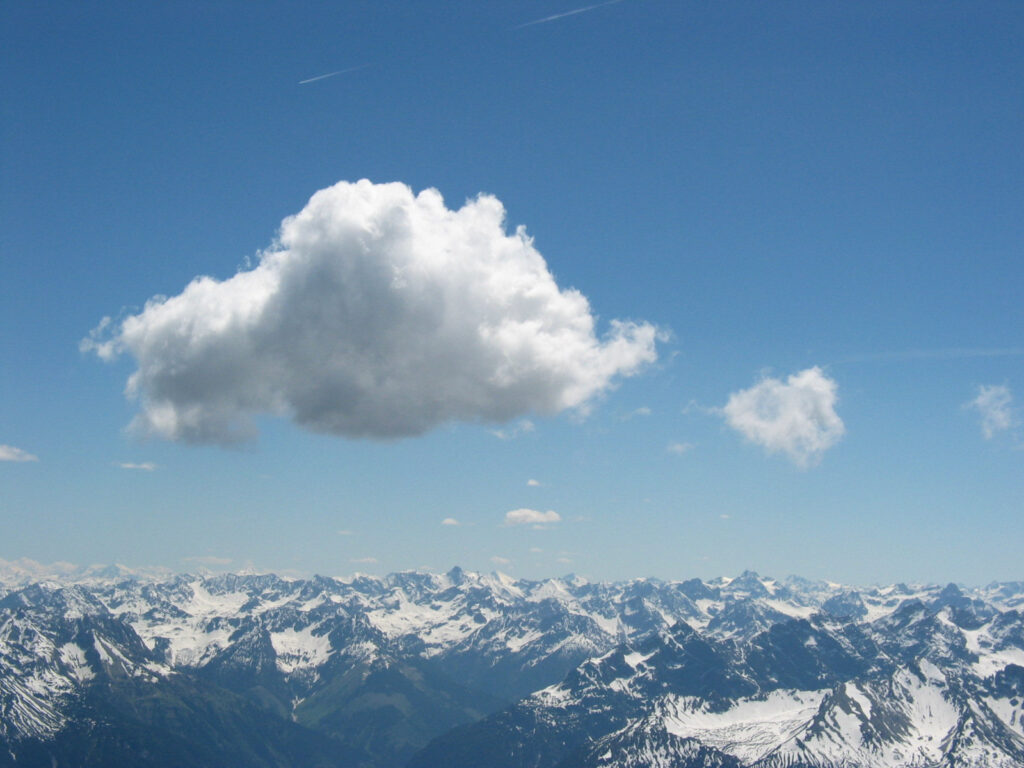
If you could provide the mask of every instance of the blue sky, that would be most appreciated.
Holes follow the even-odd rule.
[[[849,581],[1019,579],[1024,526],[1024,300],[1024,89],[1024,12],[1018,3],[702,3],[624,0],[563,17],[586,4],[544,2],[346,3],[5,4],[1,10],[0,393],[0,558],[340,573],[458,565],[534,577],[574,571],[595,578],[712,576],[746,569]],[[419,248],[403,293],[374,295],[353,275],[334,285],[297,266],[310,252],[336,266],[347,244],[306,252],[301,216],[278,287],[278,318],[217,339],[219,354],[174,353],[187,328],[206,327],[240,272],[267,275],[260,253],[280,251],[281,223],[331,186],[324,215],[347,221],[360,194],[372,216],[397,209],[422,213],[423,229],[398,230]],[[505,264],[548,302],[514,301],[520,336],[469,351],[459,334],[503,317],[491,270]],[[336,339],[357,344],[395,391],[341,396]],[[506,228],[480,224],[480,241],[515,254],[488,262],[445,210],[486,213],[482,200],[500,200]],[[596,324],[552,347],[528,330],[558,315]],[[429,290],[450,298],[422,305],[449,324],[399,324],[394,313]],[[257,435],[229,446],[212,424],[227,409]],[[525,361],[502,389],[487,362],[512,352]],[[617,319],[655,338],[623,337],[621,359],[607,345]],[[557,523],[506,525],[507,512],[557,513]],[[182,315],[163,325],[143,307],[161,295]],[[359,274],[406,255],[370,246]],[[216,279],[210,305],[185,290],[202,275]],[[141,400],[125,398],[126,380],[142,369]],[[114,318],[91,350],[79,348],[105,316]],[[185,389],[203,408],[186,428]],[[330,313],[360,304],[359,327]],[[431,272],[431,247],[457,260]],[[443,196],[443,208],[415,196],[432,187]],[[121,351],[107,362],[94,353],[106,341]],[[569,288],[586,297],[588,309],[569,308]],[[141,317],[134,336],[120,322]]]

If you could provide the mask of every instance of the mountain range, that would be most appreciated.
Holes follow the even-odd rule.
[[[465,571],[299,579],[257,573],[185,575],[120,568],[50,568],[0,561],[0,766],[309,766],[313,768],[571,768],[777,768],[923,768],[931,766],[1005,768],[1024,766],[1024,581],[969,588],[952,584],[856,587],[791,577],[777,581],[751,572],[712,580],[595,582],[572,576],[537,581]]]

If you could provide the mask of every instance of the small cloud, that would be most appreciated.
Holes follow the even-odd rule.
[[[150,472],[154,471],[157,467],[156,463],[150,462],[135,463],[133,462],[117,462],[115,466],[128,470],[138,470]]]
[[[539,487],[543,484],[539,481],[531,478],[526,481],[526,485],[529,487]]]
[[[573,562],[574,561],[570,558],[566,557],[558,557],[557,562],[564,564],[572,564]]]
[[[719,515],[720,519],[725,520],[731,519],[731,515],[729,514],[724,513]]]
[[[682,455],[687,453],[693,449],[694,445],[688,442],[672,442],[667,445],[666,450],[670,453],[678,455]]]
[[[349,561],[356,564],[378,564],[378,559],[374,557],[363,557],[361,558],[354,558]]]
[[[0,461],[19,462],[34,462],[38,461],[38,457],[19,448],[8,445],[0,445]]]
[[[511,564],[513,562],[509,559],[504,557],[498,556],[493,556],[489,559],[493,564],[501,566],[506,566]]]
[[[684,415],[700,414],[701,415],[720,415],[720,409],[714,407],[710,407],[702,405],[695,399],[691,399],[684,407],[681,412]]]
[[[195,556],[183,557],[181,561],[208,567],[221,567],[226,566],[233,562],[231,558],[208,555],[203,556]]]
[[[462,524],[456,519],[451,517],[447,517],[441,521],[441,524],[445,526],[459,526]]]
[[[620,417],[622,421],[627,421],[637,417],[646,417],[652,415],[652,410],[646,406],[642,406],[627,412]]]
[[[561,516],[556,512],[551,510],[544,512],[526,508],[521,508],[507,512],[504,519],[504,526],[527,525],[542,526],[548,524],[557,523],[561,521]]]
[[[977,396],[964,406],[975,410],[981,415],[981,428],[985,439],[991,439],[999,432],[1008,430],[1015,425],[1012,403],[1012,393],[1007,385],[980,385]]]
[[[539,547],[530,547],[529,552],[534,554],[538,554],[543,553],[543,549]]]
[[[341,536],[354,536],[354,531],[350,529],[341,529],[336,531],[337,534]]]
[[[819,367],[815,366],[789,376],[785,382],[774,378],[765,378],[750,388],[733,393],[721,411],[729,426],[744,435],[747,440],[763,447],[769,453],[785,453],[796,466],[805,469],[819,462],[825,451],[838,442],[845,432],[844,424],[835,411],[837,399],[837,383],[825,375]]]
[[[534,422],[524,419],[507,429],[491,430],[491,434],[502,440],[511,440],[521,435],[534,432],[536,428]]]

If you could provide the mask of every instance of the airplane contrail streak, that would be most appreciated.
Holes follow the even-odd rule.
[[[1005,357],[1015,357],[1024,356],[1024,348],[946,348],[944,349],[915,349],[896,352],[887,352],[872,354],[856,355],[832,361],[836,364],[882,362],[899,362],[919,360],[952,360],[972,358]]]
[[[310,83],[329,78],[339,75],[356,71],[368,67],[370,64],[363,64],[361,65],[320,75],[299,81],[299,85]]]
[[[604,2],[575,9],[528,22],[511,28],[512,30],[516,30],[535,25],[549,22],[593,10],[602,7],[622,2],[622,0],[607,0]]]

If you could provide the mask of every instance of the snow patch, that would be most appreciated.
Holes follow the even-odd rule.
[[[300,669],[318,667],[327,661],[333,651],[328,634],[314,635],[315,626],[309,626],[302,630],[288,629],[270,634],[271,643],[277,656],[277,667],[283,673],[288,674]]]

